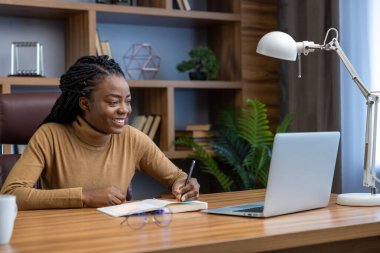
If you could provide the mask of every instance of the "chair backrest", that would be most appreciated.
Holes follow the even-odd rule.
[[[1,188],[10,171],[20,156],[19,154],[8,154],[6,155],[0,155],[0,188]]]
[[[22,93],[0,94],[0,144],[27,144],[33,134],[50,111],[60,93],[56,92],[52,93],[53,92],[39,92],[37,93]],[[20,156],[19,154],[2,154],[0,157],[0,188],[14,165]]]
[[[50,111],[60,93],[56,92],[52,93],[42,92],[36,93],[22,93],[0,94],[0,144],[27,144],[33,134]]]
[[[20,93],[0,94],[0,144],[27,144],[34,133],[51,110],[60,93],[56,92],[34,92],[32,93]],[[16,154],[2,154],[0,157],[0,189],[8,174],[18,159],[20,155]],[[127,200],[132,200],[132,187],[130,184],[127,194]]]

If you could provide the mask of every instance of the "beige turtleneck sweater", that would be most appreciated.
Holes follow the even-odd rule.
[[[1,190],[1,194],[15,194],[19,210],[30,209],[63,208],[76,208],[83,207],[82,196],[82,190],[102,188],[113,185],[120,188],[125,194],[137,167],[147,173],[165,185],[170,188],[177,179],[186,178],[186,174],[174,165],[145,134],[130,126],[125,126],[122,134],[104,134],[94,129],[79,116],[71,125],[65,125],[54,123],[48,123],[41,126],[33,136],[24,152],[8,176]],[[32,188],[39,178],[40,179],[41,189]]]

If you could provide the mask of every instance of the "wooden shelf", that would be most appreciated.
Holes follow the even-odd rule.
[[[129,84],[131,88],[178,88],[201,89],[240,89],[243,87],[243,83],[238,81],[195,81],[173,80],[128,80],[128,84]],[[59,86],[59,78],[49,77],[0,77],[0,84],[20,85],[43,86],[45,85],[50,86]]]
[[[183,159],[183,158],[191,156],[191,155],[195,153],[192,151],[167,151],[169,152],[164,152],[166,156],[170,159]],[[212,156],[215,154],[211,153]]]
[[[169,158],[174,159],[187,157],[191,152],[187,151],[175,151],[172,144],[175,137],[175,97],[178,89],[189,89],[210,90],[208,108],[203,108],[211,115],[215,115],[222,105],[241,105],[244,97],[243,90],[245,86],[242,80],[241,30],[242,20],[240,12],[241,1],[231,0],[206,0],[208,11],[198,10],[186,11],[173,9],[172,0],[158,0],[150,4],[159,6],[128,6],[88,3],[68,2],[61,0],[0,0],[0,16],[56,20],[62,20],[65,27],[65,69],[69,67],[80,57],[86,55],[95,55],[95,32],[99,23],[138,25],[145,25],[151,27],[159,26],[192,29],[196,31],[205,29],[207,33],[206,43],[215,53],[220,63],[219,80],[205,81],[175,80],[128,80],[131,90],[136,93],[136,100],[138,104],[139,113],[146,114],[159,113],[162,117],[160,131],[160,143],[157,143]],[[12,86],[59,86],[59,77],[0,77],[1,93],[10,93]],[[210,116],[210,121],[214,121],[213,116]]]
[[[164,152],[166,156],[170,159],[179,159],[187,157],[193,153],[192,151],[168,151]]]
[[[0,77],[0,84],[20,85],[29,85],[34,86],[32,85],[39,86],[43,85],[52,86],[58,86],[59,84],[59,78],[47,77]]]
[[[242,89],[243,83],[239,81],[194,81],[172,80],[127,80],[131,88],[177,88],[200,89]]]
[[[1,94],[2,93],[10,93],[11,91],[11,87],[14,86],[58,86],[59,84],[59,78],[55,78],[35,77],[0,77]]]

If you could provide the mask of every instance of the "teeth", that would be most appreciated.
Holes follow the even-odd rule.
[[[114,119],[112,120],[119,124],[124,124],[125,122],[125,120],[123,119]]]

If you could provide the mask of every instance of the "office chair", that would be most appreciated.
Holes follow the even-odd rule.
[[[2,153],[0,157],[0,187],[5,180],[8,174],[20,156],[19,154],[4,154],[4,144],[27,144],[33,134],[37,129],[43,120],[50,111],[55,101],[59,95],[59,93],[12,93],[10,94],[0,94],[0,143],[2,146]]]
[[[60,93],[56,92],[35,92],[31,93],[22,93],[0,94],[0,144],[2,144],[2,151],[3,151],[3,144],[27,144],[35,131],[37,130],[43,120],[49,113]],[[20,156],[19,154],[5,154],[1,152],[0,159],[0,188],[14,165]],[[127,200],[132,200],[132,188],[130,184],[127,194]],[[38,184],[34,187],[39,188]]]

